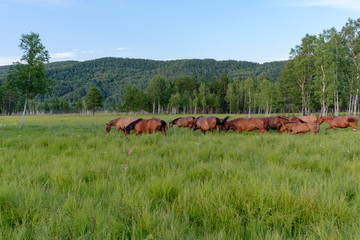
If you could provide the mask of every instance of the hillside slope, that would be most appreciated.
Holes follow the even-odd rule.
[[[113,101],[119,101],[122,97],[126,85],[133,84],[139,88],[145,90],[149,81],[155,76],[159,74],[166,79],[172,81],[178,78],[182,78],[186,76],[199,78],[204,77],[208,82],[214,76],[219,78],[222,73],[226,73],[232,80],[241,77],[246,78],[250,76],[258,77],[263,76],[268,77],[274,81],[278,79],[286,62],[285,61],[273,62],[261,64],[243,61],[235,61],[231,60],[225,61],[218,61],[210,59],[199,60],[199,59],[184,60],[162,61],[139,59],[115,58],[102,58],[83,62],[73,61],[56,62],[47,64],[46,69],[48,75],[55,80],[55,84],[52,88],[52,95],[44,98],[58,97],[67,99],[72,102],[86,95],[88,89],[92,86],[96,86],[100,88],[106,102]],[[0,81],[4,81],[8,70],[8,66],[2,66],[0,69]]]

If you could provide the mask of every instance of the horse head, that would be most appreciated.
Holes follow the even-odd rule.
[[[324,121],[324,117],[323,116],[319,116],[317,119],[317,122],[319,125],[323,123]]]
[[[111,129],[111,124],[107,123],[105,125],[106,133],[109,133]]]

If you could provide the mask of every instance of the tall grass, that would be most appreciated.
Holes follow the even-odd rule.
[[[257,132],[231,133],[208,133],[204,136],[201,132],[176,127],[169,129],[166,138],[160,133],[138,136],[132,134],[127,137],[113,129],[109,134],[105,134],[105,123],[117,116],[111,115],[88,116],[74,115],[53,116],[27,116],[22,131],[18,130],[20,117],[0,117],[0,220],[1,238],[6,239],[229,239],[360,239],[360,233],[360,164],[359,133],[349,129],[325,130],[325,123],[317,137],[307,134],[296,136],[272,132],[261,135]],[[163,114],[162,119],[169,121],[173,116]]]

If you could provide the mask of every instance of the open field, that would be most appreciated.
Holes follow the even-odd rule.
[[[2,239],[200,239],[360,239],[360,133],[349,128],[325,131],[326,123],[322,124],[319,136],[313,136],[309,133],[297,136],[272,132],[261,135],[257,132],[231,133],[208,133],[204,136],[200,131],[194,132],[188,129],[170,128],[166,137],[160,133],[138,136],[132,134],[126,137],[113,128],[109,135],[105,133],[105,123],[119,116],[111,115],[47,115],[43,116],[26,116],[23,129],[18,129],[21,116],[0,117],[0,226]],[[179,116],[161,115],[162,119],[169,121]],[[239,116],[232,115],[231,120]],[[133,153],[128,154],[130,147]]]

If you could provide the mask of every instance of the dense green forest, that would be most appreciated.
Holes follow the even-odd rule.
[[[161,76],[164,80],[173,84],[177,81],[190,78],[196,80],[196,86],[200,87],[200,81],[204,81],[208,83],[214,78],[220,80],[220,76],[225,73],[231,81],[240,78],[247,78],[251,76],[257,79],[265,76],[275,82],[279,78],[286,62],[282,61],[261,64],[242,61],[216,61],[211,59],[197,60],[199,59],[185,60],[161,61],[138,59],[116,58],[103,58],[84,62],[72,61],[58,62],[50,63],[45,65],[47,75],[51,78],[55,80],[51,90],[51,94],[39,97],[30,103],[30,109],[32,104],[34,110],[60,112],[77,111],[76,104],[81,100],[85,107],[86,95],[90,88],[94,86],[100,89],[102,95],[104,100],[104,109],[114,111],[122,111],[123,107],[125,90],[127,86],[134,86],[142,91],[146,90],[150,81],[157,76]],[[0,68],[0,82],[5,85],[7,74],[10,66],[4,66]],[[13,106],[11,111],[17,111],[16,105],[21,101],[21,97],[14,97],[10,100]],[[2,108],[4,114],[9,110],[9,99],[5,97],[2,102]],[[149,112],[150,107],[146,106],[139,106],[135,109],[130,109],[124,105],[125,110],[136,110],[140,107]],[[168,85],[172,88],[175,85]]]

